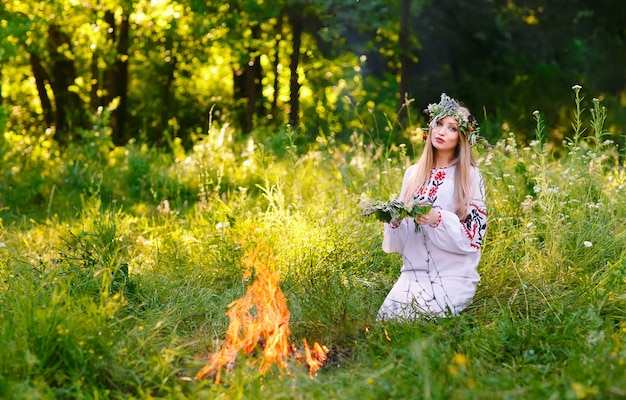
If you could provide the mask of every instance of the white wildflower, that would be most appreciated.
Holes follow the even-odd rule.
[[[592,242],[588,241],[584,241],[583,243],[585,247],[592,247],[593,243],[592,245]]]
[[[216,225],[216,229],[219,230],[225,229],[229,227],[230,227],[230,223],[227,221],[223,221],[225,222],[220,222],[217,224]]]
[[[157,207],[157,211],[160,213],[165,213],[163,214],[170,213],[170,211],[171,211],[169,202],[166,198],[164,201],[163,199]]]

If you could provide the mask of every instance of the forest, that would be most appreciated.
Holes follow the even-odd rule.
[[[0,8],[0,399],[29,399],[621,399],[626,398],[626,146],[626,4],[608,0],[469,0],[465,1],[293,0],[174,1],[170,0],[4,0]],[[391,199],[399,193],[405,171],[424,150],[425,106],[438,100],[442,92],[459,99],[474,113],[484,139],[470,150],[484,179],[487,217],[474,301],[457,315],[401,321],[377,321],[377,311],[397,279],[403,256],[382,251],[383,225],[363,211],[363,204]]]
[[[297,144],[311,143],[319,136],[348,140],[360,118],[371,128],[384,125],[391,119],[399,126],[391,140],[408,143],[407,117],[422,118],[421,109],[444,92],[462,100],[482,120],[486,137],[496,140],[515,131],[523,140],[533,125],[532,110],[545,110],[553,128],[551,139],[558,147],[568,126],[564,109],[571,100],[570,87],[579,83],[614,110],[607,125],[621,143],[626,116],[622,113],[626,83],[626,6],[607,0],[540,1],[478,0],[439,3],[427,1],[290,0],[196,1],[143,0],[85,1],[68,0],[42,1],[9,0],[1,5],[0,98],[3,116],[9,129],[30,131],[36,137],[47,131],[61,147],[74,140],[89,140],[87,132],[96,124],[120,146],[134,139],[158,146],[179,137],[187,148],[212,122],[234,126],[243,136],[252,133],[263,135],[288,125],[297,131]]]

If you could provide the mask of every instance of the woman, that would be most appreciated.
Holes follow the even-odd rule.
[[[404,176],[400,197],[407,206],[417,200],[421,204],[429,204],[433,206],[428,213],[384,224],[383,250],[388,253],[397,252],[401,254],[403,262],[400,276],[379,310],[378,319],[413,319],[422,316],[442,316],[455,315],[471,303],[480,277],[476,269],[480,259],[481,244],[485,234],[487,217],[483,181],[472,155],[471,146],[475,143],[479,127],[472,115],[454,99],[442,93],[440,102],[429,105],[425,112],[431,115],[423,153],[419,161],[407,169]]]

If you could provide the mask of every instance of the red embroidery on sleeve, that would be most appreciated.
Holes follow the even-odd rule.
[[[433,228],[437,228],[440,224],[442,220],[442,214],[439,210],[438,212],[438,218],[436,222],[429,225]]]
[[[470,212],[465,220],[461,224],[467,236],[470,240],[470,246],[476,248],[480,248],[486,229],[486,211],[480,208],[476,204],[472,203],[470,205]]]

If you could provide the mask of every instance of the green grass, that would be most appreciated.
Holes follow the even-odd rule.
[[[375,323],[376,311],[399,273],[400,257],[381,252],[382,228],[374,219],[362,219],[358,206],[360,197],[387,199],[399,190],[404,167],[410,162],[403,146],[382,148],[355,136],[350,144],[318,143],[305,151],[293,147],[291,133],[280,143],[272,143],[282,154],[265,145],[238,144],[227,138],[235,133],[214,128],[187,153],[173,142],[173,151],[165,152],[134,144],[121,148],[87,144],[84,153],[77,146],[67,156],[22,160],[9,134],[1,142],[6,170],[0,183],[0,350],[0,397],[11,399],[35,398],[314,399],[374,398],[379,399],[609,399],[626,397],[626,229],[626,173],[613,144],[600,142],[603,136],[597,110],[588,124],[590,132],[582,132],[559,153],[545,147],[544,130],[538,115],[538,141],[525,147],[509,135],[490,150],[477,153],[488,191],[489,225],[479,271],[482,277],[473,305],[455,318],[398,323]],[[302,338],[326,345],[330,350],[327,365],[311,380],[306,367],[293,361],[288,374],[276,370],[260,375],[254,356],[241,356],[221,384],[193,378],[211,352],[218,350],[229,323],[225,313],[230,302],[244,295],[249,283],[242,260],[250,233],[272,248],[291,315],[291,342],[300,346]],[[27,165],[30,169],[23,183],[10,170]]]

